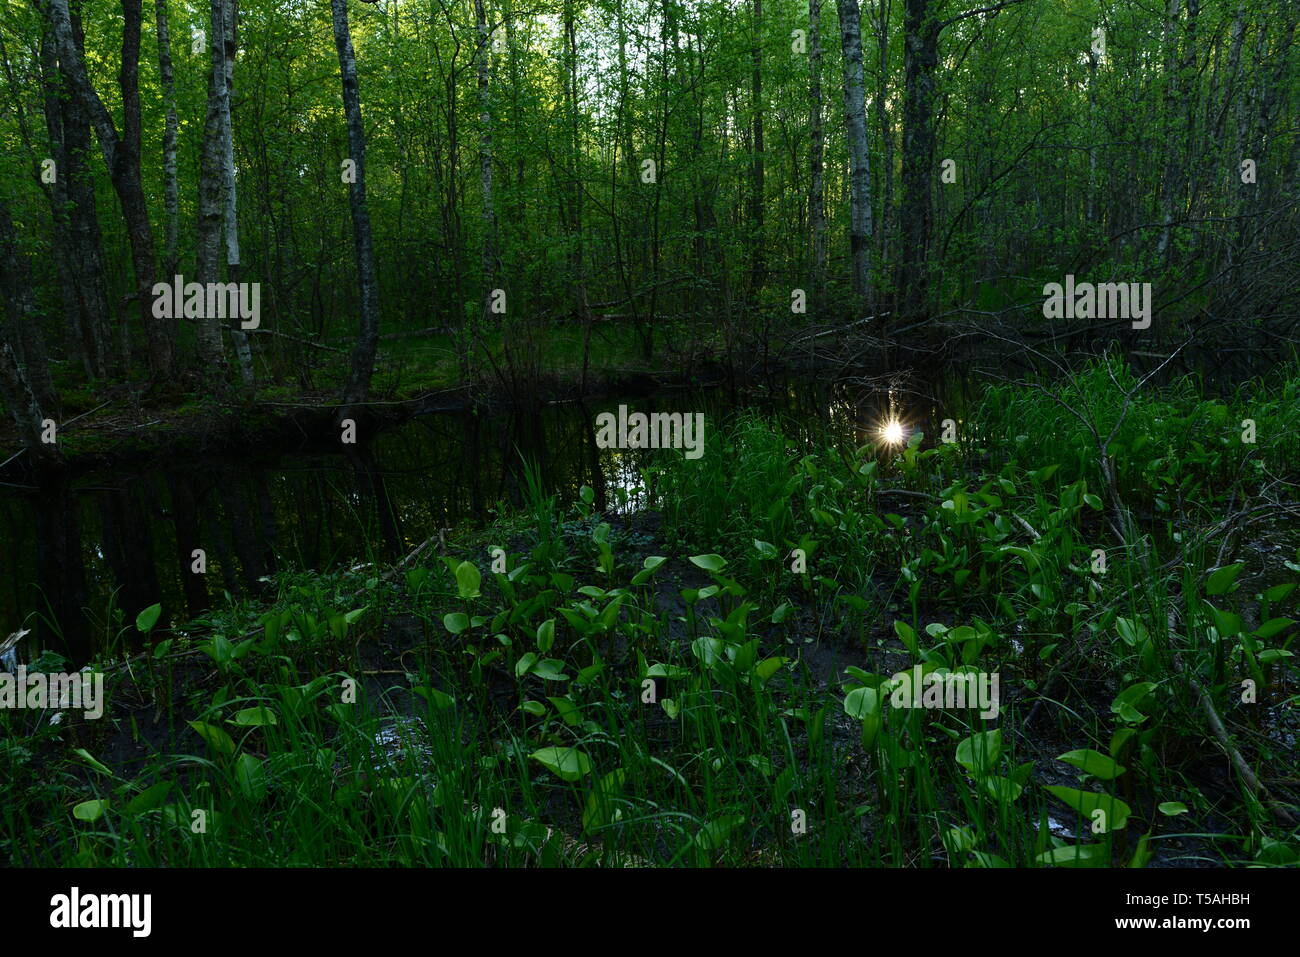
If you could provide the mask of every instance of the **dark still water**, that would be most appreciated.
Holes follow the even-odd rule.
[[[882,390],[856,385],[800,381],[730,396],[718,388],[545,406],[526,412],[427,414],[351,446],[251,447],[245,451],[158,460],[35,488],[0,488],[0,640],[23,627],[33,631],[20,645],[20,658],[30,660],[39,648],[51,648],[80,663],[104,648],[132,642],[135,614],[155,602],[163,603],[162,623],[180,623],[226,600],[262,594],[264,576],[286,568],[330,569],[401,556],[441,529],[490,521],[498,505],[520,505],[525,493],[524,460],[535,463],[547,491],[557,493],[566,509],[583,483],[594,487],[599,508],[635,508],[647,504],[638,469],[670,451],[598,449],[594,418],[625,403],[631,412],[704,412],[706,437],[744,408],[780,418],[788,434],[802,441],[832,435],[861,443],[870,440],[891,406],[906,423],[929,432],[934,400],[914,389]],[[206,574],[191,574],[195,549],[205,552]]]

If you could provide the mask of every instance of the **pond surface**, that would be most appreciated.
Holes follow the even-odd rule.
[[[716,387],[550,405],[528,411],[433,413],[415,417],[354,446],[322,447],[316,442],[165,459],[85,475],[56,485],[0,488],[0,639],[22,627],[33,630],[20,647],[22,660],[30,660],[39,648],[52,648],[80,664],[95,653],[135,637],[132,625],[138,610],[161,601],[164,621],[181,622],[231,597],[258,597],[269,573],[288,568],[330,569],[398,558],[441,530],[489,522],[500,504],[520,505],[525,494],[524,461],[535,463],[547,491],[557,493],[566,509],[582,484],[593,486],[601,510],[646,506],[638,468],[656,457],[682,454],[658,449],[603,449],[596,446],[596,415],[624,404],[633,412],[704,412],[706,436],[744,409],[778,417],[790,436],[801,442],[832,436],[861,444],[873,439],[890,412],[932,437],[937,403],[924,388],[885,390],[864,385],[801,380],[757,387],[733,394]],[[204,551],[206,574],[192,574],[195,549]]]

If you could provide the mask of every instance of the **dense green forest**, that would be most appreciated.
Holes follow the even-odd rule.
[[[5,335],[41,407],[55,410],[93,384],[129,382],[177,403],[184,385],[336,390],[352,402],[367,394],[375,350],[384,386],[479,383],[520,393],[552,369],[548,338],[577,329],[578,370],[587,373],[594,324],[620,322],[630,349],[605,361],[630,365],[716,355],[733,365],[787,353],[802,328],[873,318],[847,334],[817,340],[818,350],[933,348],[982,323],[1002,336],[1111,337],[1125,322],[1042,322],[1042,286],[1074,274],[1080,281],[1152,283],[1156,322],[1136,340],[1148,350],[1197,332],[1220,354],[1275,348],[1295,331],[1299,90],[1295,7],[1286,0],[962,4],[925,0],[872,4],[567,2],[534,6],[479,2],[141,4],[10,0],[1,7]],[[258,282],[259,325],[154,313],[154,283]]]
[[[1262,867],[1300,866],[1299,673],[1291,646],[1300,631],[1300,16],[1295,0],[302,0],[0,0],[0,699],[0,858],[15,866]]]

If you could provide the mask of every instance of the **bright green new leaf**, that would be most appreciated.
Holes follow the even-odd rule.
[[[547,747],[534,752],[529,756],[540,763],[555,775],[567,782],[576,782],[591,773],[593,766],[589,757],[584,753],[574,748],[562,747]]]

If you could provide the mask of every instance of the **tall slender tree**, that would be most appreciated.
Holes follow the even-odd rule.
[[[871,182],[866,121],[861,24],[858,0],[837,0],[844,68],[844,106],[850,163],[850,246],[852,289],[861,306],[870,295],[872,214],[870,191]]]
[[[378,344],[379,303],[370,215],[366,195],[365,153],[366,147],[355,53],[352,44],[345,0],[331,0],[333,29],[342,85],[342,92],[350,155],[354,165],[349,185],[349,195],[360,296],[359,324],[357,340],[352,353],[349,373],[338,418],[346,417],[353,405],[364,402],[368,397]]]
[[[155,277],[155,256],[154,241],[141,174],[141,111],[138,81],[141,23],[141,0],[121,0],[124,22],[119,85],[124,110],[121,133],[89,79],[82,50],[75,39],[67,0],[42,0],[72,93],[79,98],[96,133],[126,223],[136,283],[135,295],[143,328],[147,334],[152,371],[156,378],[163,381],[170,375],[173,358],[174,322],[154,318],[152,289]]]

